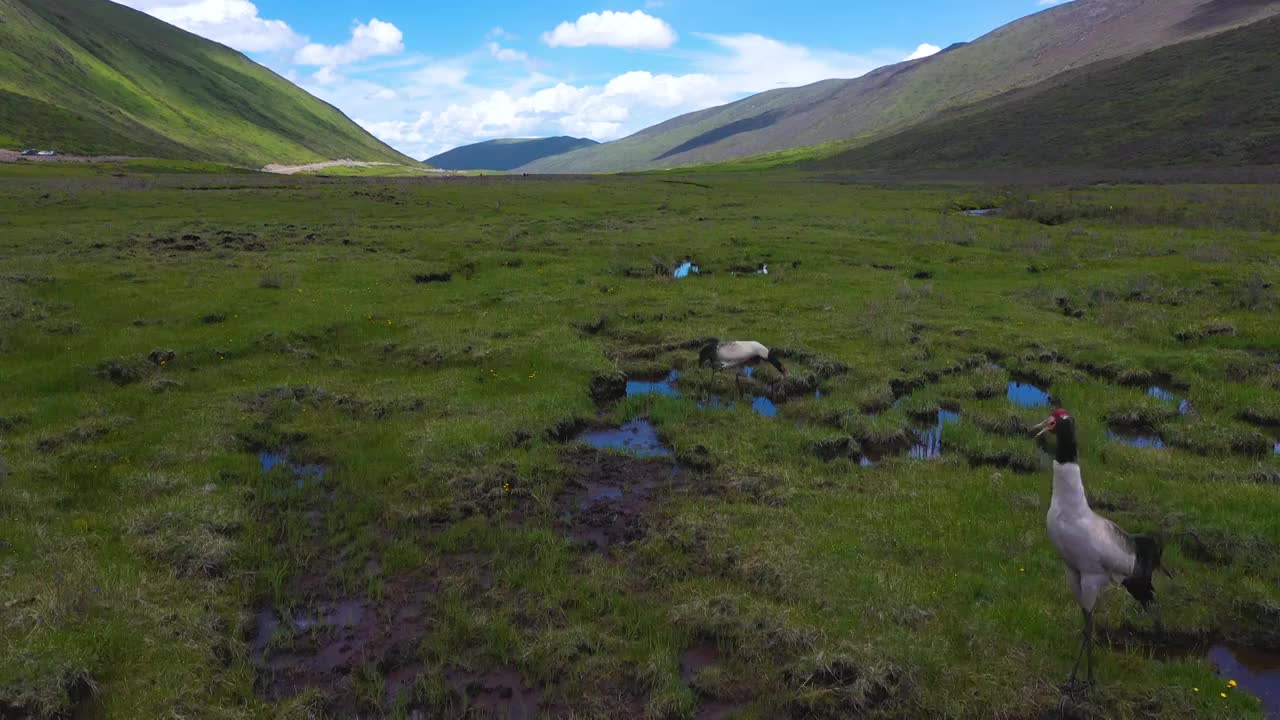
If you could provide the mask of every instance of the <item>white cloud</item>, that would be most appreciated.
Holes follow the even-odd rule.
[[[488,42],[487,46],[492,56],[502,62],[519,62],[528,60],[528,55],[521,51],[502,47],[498,42]]]
[[[442,87],[461,87],[465,82],[469,74],[468,69],[460,64],[452,63],[435,63],[423,67],[408,74],[408,78],[412,86],[420,90],[432,90]]]
[[[836,52],[818,51],[802,46],[785,43],[756,34],[729,35],[700,35],[729,52],[702,56],[698,64],[703,71],[718,78],[723,91],[739,94],[757,92],[779,87],[793,87],[833,78],[855,78],[885,64],[898,61],[898,54],[882,53],[864,56]]]
[[[394,24],[373,18],[367,24],[356,21],[350,42],[333,46],[314,43],[310,43],[298,50],[294,57],[294,62],[301,65],[320,66],[344,65],[371,57],[398,54],[404,51],[403,34]]]
[[[903,61],[910,61],[920,59],[931,56],[941,51],[941,47],[927,43],[922,43],[917,47],[915,51],[906,57]]]
[[[291,49],[302,45],[307,41],[282,20],[262,18],[255,4],[247,0],[119,0],[123,4],[148,13],[161,20],[201,36],[245,52],[264,52]]]
[[[479,53],[425,65],[403,76],[399,102],[379,103],[358,99],[330,101],[345,109],[375,135],[416,157],[427,157],[456,146],[499,137],[566,134],[610,141],[680,114],[730,102],[750,93],[786,86],[795,86],[831,78],[854,78],[882,65],[900,61],[905,53],[900,50],[858,55],[817,50],[757,35],[705,36],[714,50],[688,55],[689,72],[681,74],[656,73],[639,69],[624,72],[598,84],[569,83],[531,72],[504,86],[479,86],[492,75],[471,76],[494,51],[487,43]]]
[[[629,13],[610,11],[582,15],[576,22],[563,22],[553,30],[542,35],[543,42],[552,47],[606,46],[624,48],[664,49],[673,45],[678,36],[668,23],[639,10]]]

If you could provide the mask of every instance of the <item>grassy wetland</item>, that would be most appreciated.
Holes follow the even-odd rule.
[[[0,179],[0,717],[392,717],[907,718],[1264,718],[1246,677],[1218,672],[1210,656],[1274,658],[1280,647],[1280,196],[1276,186],[1097,186],[1069,189],[853,185],[800,175],[743,173],[587,178],[314,179],[243,176],[40,177]],[[1084,481],[1095,507],[1129,530],[1160,533],[1173,578],[1157,578],[1158,605],[1149,613],[1114,588],[1099,608],[1098,688],[1091,696],[1062,696],[1079,636],[1079,612],[1044,528],[1052,471],[1029,431],[1053,402],[1079,418]],[[742,385],[697,367],[697,346],[706,338],[758,340],[781,352],[792,376],[782,383],[767,365]],[[578,441],[622,426],[649,452],[615,452]],[[687,255],[702,274],[670,277]],[[963,210],[996,206],[1003,214],[969,217]]]

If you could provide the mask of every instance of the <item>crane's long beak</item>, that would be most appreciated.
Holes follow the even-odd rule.
[[[1039,430],[1034,437],[1035,439],[1040,437],[1052,429],[1053,425],[1050,418],[1043,421],[1032,428],[1034,430]]]

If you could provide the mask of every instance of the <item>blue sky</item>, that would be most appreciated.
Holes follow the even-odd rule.
[[[832,77],[855,77],[877,67],[927,53],[955,42],[972,40],[1003,24],[1058,3],[1053,0],[985,0],[960,4],[954,0],[900,0],[893,2],[858,0],[633,0],[629,3],[557,0],[532,3],[509,0],[477,0],[455,3],[417,0],[119,0],[125,4],[242,51],[339,108],[383,140],[419,159],[458,145],[499,137],[570,134],[605,141],[620,137],[679,114],[713,106],[768,89],[801,85]]]

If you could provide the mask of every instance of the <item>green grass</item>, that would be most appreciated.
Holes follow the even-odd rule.
[[[32,179],[116,176],[178,175],[251,175],[259,173],[244,168],[212,162],[181,160],[137,159],[111,162],[28,162],[0,163],[0,178],[28,178]]]
[[[145,156],[221,162],[257,168],[272,163],[303,163],[343,158],[401,163],[414,162],[374,138],[337,110],[237,52],[171,26],[149,16],[105,0],[0,0],[0,148],[40,147],[76,154]]]
[[[849,186],[794,175],[727,173],[687,178],[705,188],[646,176],[567,181],[513,178],[326,181],[295,177],[0,178],[0,705],[21,705],[42,718],[71,713],[92,686],[91,717],[309,717],[332,702],[338,715],[408,716],[409,702],[392,707],[379,690],[397,669],[417,680],[411,704],[436,717],[461,713],[447,673],[511,669],[575,717],[690,717],[713,696],[740,706],[739,718],[846,717],[860,701],[871,718],[1038,718],[1057,710],[1080,620],[1043,526],[1051,482],[1031,440],[1015,431],[1040,413],[1010,408],[999,391],[1009,372],[1037,372],[1080,421],[1085,483],[1125,528],[1164,533],[1175,580],[1159,579],[1159,613],[1145,614],[1119,589],[1105,595],[1098,617],[1103,634],[1219,636],[1276,648],[1274,609],[1280,602],[1280,495],[1264,480],[1280,471],[1280,457],[1236,452],[1245,410],[1267,418],[1277,405],[1276,228],[1259,228],[1254,210],[1280,207],[1274,188],[1234,186],[1111,187],[1077,191],[1010,190],[1063,210],[1062,221],[961,217],[951,208],[994,195],[990,189]],[[585,467],[550,431],[579,421],[612,423],[647,415],[684,462],[686,483],[663,490],[630,543],[605,558],[568,543],[558,496]],[[343,597],[397,610],[410,588],[424,589],[421,612],[393,625],[412,642],[368,657],[299,696],[265,698],[248,644],[259,608],[304,610]],[[1094,718],[1261,718],[1252,697],[1226,688],[1200,653],[1164,658],[1101,645]],[[694,398],[732,390],[678,346],[704,336],[752,338],[793,350],[787,366],[823,389],[783,404],[773,421],[740,404],[726,412],[698,411]],[[848,437],[854,446],[895,440],[936,405],[958,408],[964,419],[944,429],[944,459],[927,462],[889,455],[871,469],[814,454],[820,443]],[[588,391],[598,374],[681,367],[683,398],[628,400],[599,412]],[[1153,420],[1177,447],[1145,452],[1107,440],[1104,419],[1125,412]],[[262,473],[256,449],[286,447],[296,462],[325,464],[325,479],[296,484],[287,469]],[[1195,417],[1158,412],[1142,388],[1156,377],[1196,404]],[[682,653],[710,641],[720,656],[689,688],[679,674]],[[712,273],[682,281],[635,271],[689,255]],[[1214,321],[1235,331],[1178,341],[1177,332]],[[733,276],[728,267],[768,260],[770,276]],[[324,638],[324,629],[274,639],[275,646]],[[452,281],[417,284],[413,276],[448,272]],[[891,388],[918,387],[897,407]],[[1084,311],[1064,316],[1058,297]]]

